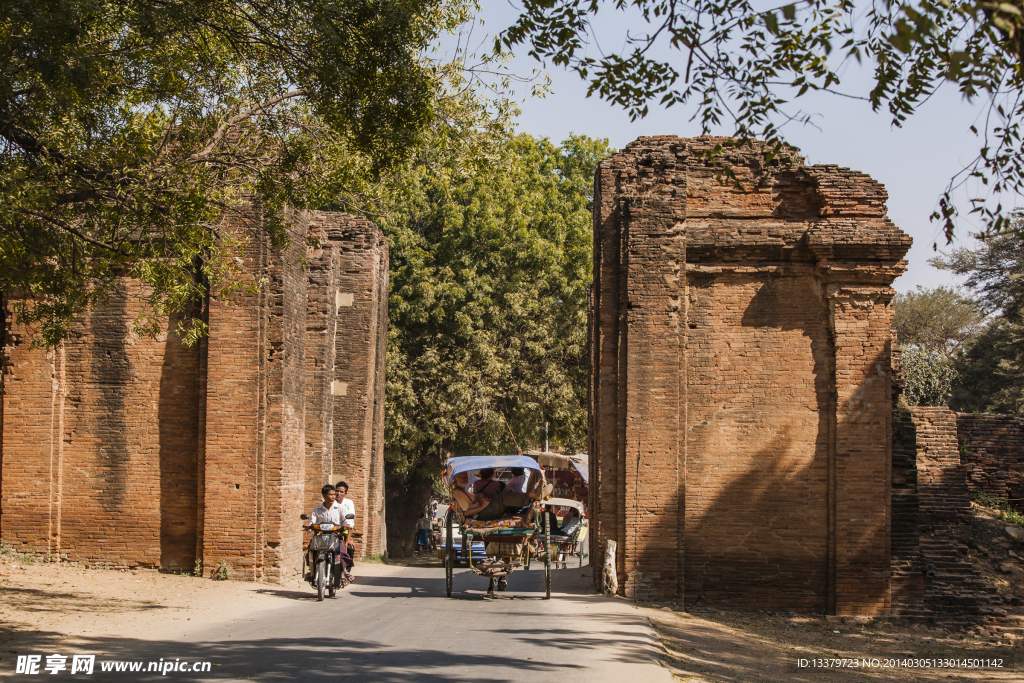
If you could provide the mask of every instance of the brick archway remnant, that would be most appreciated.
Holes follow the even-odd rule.
[[[208,295],[196,312],[209,326],[209,337],[188,349],[173,334],[179,316],[163,316],[157,338],[141,337],[132,330],[147,292],[138,280],[123,276],[108,304],[86,312],[75,322],[68,340],[55,349],[33,348],[29,331],[10,321],[11,295],[0,298],[5,329],[0,378],[0,539],[20,551],[51,554],[92,564],[140,566],[190,572],[200,565],[207,575],[225,565],[231,578],[283,582],[299,572],[304,541],[299,515],[319,504],[321,485],[345,479],[357,508],[358,554],[385,554],[383,470],[383,409],[388,280],[388,244],[381,230],[370,221],[334,212],[288,211],[290,242],[282,248],[248,236],[265,216],[254,206],[225,217],[221,230],[234,234],[241,288],[224,296]]]
[[[594,201],[594,279],[590,313],[590,420],[592,552],[598,566],[606,539],[618,541],[619,590],[632,599],[744,609],[781,609],[851,615],[887,614],[890,610],[890,482],[892,439],[891,349],[892,281],[903,272],[911,239],[886,217],[886,189],[865,174],[832,165],[808,165],[791,149],[767,162],[764,143],[737,148],[729,138],[642,137],[598,165]],[[711,162],[707,152],[722,148]]]

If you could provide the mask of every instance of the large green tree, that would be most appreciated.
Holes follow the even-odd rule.
[[[949,363],[973,343],[986,326],[986,314],[981,304],[970,295],[950,287],[925,288],[918,286],[914,291],[897,294],[894,300],[894,317],[893,324],[900,344],[916,347],[927,353],[939,354]]]
[[[541,443],[545,421],[554,442],[572,451],[583,450],[586,437],[586,306],[591,277],[592,189],[596,163],[610,152],[607,143],[573,135],[560,146],[525,135],[502,138],[473,155],[436,155],[429,146],[409,177],[400,207],[382,223],[389,237],[391,251],[386,431],[387,508],[390,552],[408,553],[414,520],[426,502],[445,457],[478,453],[512,453]]]
[[[6,0],[0,7],[0,290],[33,303],[18,311],[24,321],[38,325],[41,341],[51,345],[63,338],[74,315],[108,294],[117,276],[130,273],[150,285],[153,314],[188,308],[208,287],[230,287],[233,280],[228,237],[218,232],[220,218],[244,201],[261,203],[271,220],[251,226],[244,239],[284,240],[280,208],[358,203],[358,195],[415,148],[443,98],[444,72],[424,54],[440,33],[467,19],[467,3],[457,0]],[[198,318],[184,332],[192,339],[204,332]]]
[[[732,127],[741,142],[754,136],[776,143],[775,152],[783,152],[782,124],[794,121],[809,122],[811,114],[800,108],[801,97],[814,90],[868,102],[876,110],[886,110],[894,125],[902,126],[941,85],[949,83],[970,100],[986,103],[988,111],[971,130],[979,136],[979,154],[948,184],[935,217],[942,221],[948,238],[953,235],[957,214],[952,193],[967,179],[977,179],[996,195],[1024,192],[1024,163],[1019,152],[1022,144],[1024,28],[1021,0],[902,1],[800,0],[776,4],[737,0],[522,0],[521,16],[497,40],[512,49],[524,44],[535,58],[574,70],[589,83],[589,92],[625,108],[634,118],[644,116],[652,105],[687,107],[706,132],[723,125]],[[1006,215],[981,197],[969,200],[971,212],[979,214],[996,232],[1004,226]],[[843,81],[852,62],[867,62],[874,80],[865,87]]]
[[[1024,414],[1024,215],[1016,213],[1006,229],[1000,233],[980,236],[979,245],[974,248],[959,248],[931,260],[933,265],[953,272],[965,278],[966,285],[976,292],[980,301],[994,317],[987,328],[955,363],[959,377],[953,386],[951,407],[960,411]]]

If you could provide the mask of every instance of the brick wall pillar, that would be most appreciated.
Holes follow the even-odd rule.
[[[243,285],[264,277],[268,283],[254,294],[241,290],[225,300],[211,296],[209,308],[210,335],[207,350],[207,392],[205,421],[203,562],[207,574],[225,562],[233,579],[283,581],[300,569],[303,540],[299,515],[303,512],[305,485],[305,377],[306,279],[301,262],[307,225],[303,216],[295,216],[290,245],[281,251],[247,240],[240,251],[244,272]],[[240,219],[235,219],[226,226],[242,232]]]
[[[387,317],[388,267],[387,242],[380,230],[369,221],[344,216],[335,221],[322,223],[327,236],[337,247],[339,262],[335,300],[337,321],[333,378],[331,385],[333,404],[333,476],[349,483],[349,495],[356,507],[356,530],[362,533],[361,542],[357,544],[357,555],[380,555],[386,552],[386,536],[384,532],[383,457],[383,391]]]
[[[306,338],[306,419],[305,424],[306,452],[304,501],[306,510],[311,510],[321,502],[321,487],[325,484],[334,484],[332,455],[333,451],[333,401],[331,390],[334,369],[337,320],[336,298],[339,255],[337,246],[331,244],[321,226],[315,222],[311,224],[314,239],[319,243],[319,248],[307,251],[308,295]]]
[[[835,357],[835,384],[836,406],[832,484],[832,593],[830,600],[834,614],[887,614],[890,607],[889,577],[890,563],[891,394],[890,355],[891,301],[894,292],[887,287],[830,285],[827,290]]]
[[[623,198],[622,228],[625,242],[623,269],[626,274],[624,309],[626,313],[625,354],[629,375],[625,405],[625,499],[625,595],[631,599],[669,601],[682,600],[683,535],[682,530],[685,482],[685,405],[686,375],[680,340],[685,321],[682,271],[685,255],[683,228],[685,205],[673,197],[657,198]],[[685,182],[679,190],[685,194]]]
[[[619,410],[620,328],[619,300],[620,296],[622,247],[618,219],[618,201],[614,191],[619,168],[600,166],[595,180],[593,278],[591,317],[591,363],[589,376],[591,403],[589,440],[590,466],[590,552],[594,566],[602,566],[606,540],[614,540],[621,548],[624,544],[623,509],[619,502],[622,498],[623,478],[620,474],[620,453],[622,427]],[[617,552],[618,573],[625,572],[624,552]],[[600,591],[601,572],[594,572],[595,586]]]

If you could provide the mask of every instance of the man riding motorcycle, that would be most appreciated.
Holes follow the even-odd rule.
[[[315,508],[309,518],[310,525],[328,524],[341,528],[346,522],[351,523],[346,517],[343,506],[336,501],[336,488],[328,484],[323,486],[321,490],[323,502]],[[346,573],[346,579],[342,581],[342,572],[347,570],[351,562],[349,552],[344,542],[339,542],[337,549],[333,550],[334,560],[330,575],[331,595],[334,596],[334,587],[343,587],[350,580],[350,575]],[[316,559],[315,554],[312,548],[307,548],[307,559],[306,564],[310,571],[306,574],[305,579],[311,581]]]

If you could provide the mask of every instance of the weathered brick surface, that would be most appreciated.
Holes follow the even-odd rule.
[[[962,464],[957,441],[957,415],[944,407],[914,407],[894,410],[892,529],[892,599],[894,612],[905,615],[941,619],[948,622],[964,624],[1001,614],[1002,599],[995,589],[960,552],[957,546],[958,526],[972,521],[966,466]]]
[[[334,351],[332,464],[335,480],[345,480],[349,485],[349,495],[357,509],[356,531],[364,532],[358,554],[380,555],[385,551],[383,444],[384,373],[387,315],[388,269],[388,248],[383,235],[367,221],[350,220],[339,222],[314,215],[315,223],[337,247],[339,263],[336,279],[335,312],[337,319]]]
[[[167,321],[156,339],[137,336],[130,325],[140,311],[139,296],[144,294],[137,282],[122,278],[119,290],[106,306],[89,312],[72,328],[70,339],[56,350],[31,349],[25,330],[13,328],[6,349],[3,504],[3,540],[26,550],[65,554],[91,562],[161,565],[171,569],[191,569],[195,561],[197,445],[196,403],[198,391],[197,351],[183,347],[167,331]]]
[[[280,581],[298,571],[303,541],[298,515],[317,504],[321,483],[354,474],[360,485],[361,523],[373,553],[384,552],[383,516],[369,513],[382,497],[383,345],[386,332],[387,244],[373,223],[336,214],[293,215],[291,244],[283,250],[242,238],[237,251],[247,284],[259,280],[267,284],[255,293],[243,291],[205,301],[203,315],[210,327],[209,339],[189,350],[167,333],[179,320],[164,318],[157,339],[139,338],[132,330],[143,292],[138,282],[124,277],[108,305],[84,314],[63,346],[50,351],[30,348],[27,331],[12,326],[4,336],[0,524],[1,538],[23,550],[65,554],[76,560],[191,570],[199,559],[209,571],[226,562],[234,578]],[[360,316],[344,319],[345,340],[338,340],[339,283],[344,283]],[[347,449],[339,460],[332,437],[334,415],[342,414]],[[261,220],[253,213],[228,219],[222,228],[244,234],[244,221]],[[355,385],[351,400],[332,390],[339,378]],[[306,248],[309,230],[322,237],[319,248]]]
[[[956,422],[961,462],[966,467],[969,490],[982,492],[1012,501],[1018,509],[1024,509],[1024,418],[1012,415],[958,414]]]
[[[599,165],[595,186],[594,285],[590,312],[591,360],[592,548],[598,563],[606,539],[618,541],[620,582],[627,596],[642,599],[693,601],[739,609],[772,607],[871,615],[889,611],[889,483],[891,471],[890,283],[903,270],[910,239],[885,218],[885,188],[862,174],[833,166],[765,165],[756,150],[726,151],[722,161],[735,173],[736,183],[718,178],[721,169],[708,167],[701,154],[723,139],[660,137],[640,139]]]

